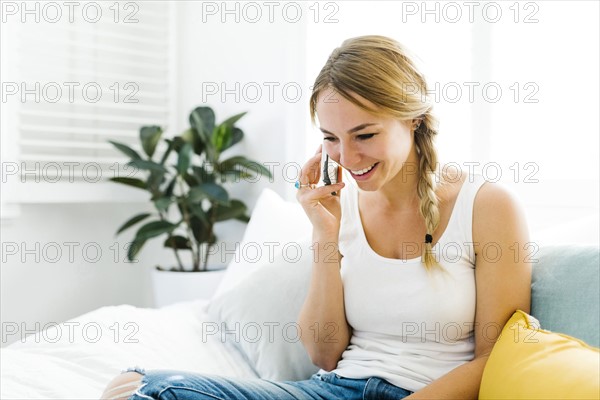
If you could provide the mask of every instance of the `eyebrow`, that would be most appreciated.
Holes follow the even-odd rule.
[[[347,134],[350,134],[361,130],[367,127],[375,125],[379,125],[375,123],[365,123],[360,125],[359,125],[347,131]],[[323,128],[319,128],[323,133],[327,133],[335,136],[334,134],[330,132]]]

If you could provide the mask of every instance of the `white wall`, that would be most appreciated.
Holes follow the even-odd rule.
[[[151,306],[152,302],[149,276],[149,270],[159,263],[166,265],[173,262],[172,254],[164,250],[160,238],[148,242],[140,254],[138,265],[125,262],[125,246],[133,232],[114,238],[114,232],[123,222],[135,214],[150,209],[148,204],[117,203],[113,204],[28,204],[20,207],[20,214],[15,218],[2,220],[1,232],[3,245],[10,253],[4,254],[0,271],[1,320],[3,324],[16,324],[25,329],[43,328],[45,324],[59,322],[102,306],[126,303],[138,306]],[[203,82],[226,83],[228,88],[255,82],[264,89],[262,97],[252,104],[254,92],[240,93],[240,102],[234,102],[232,94],[223,103],[219,96],[207,97],[206,102],[216,110],[218,122],[241,111],[249,111],[239,124],[246,134],[245,140],[224,156],[243,155],[260,162],[278,162],[272,182],[265,178],[253,183],[245,182],[230,188],[231,197],[243,199],[251,210],[262,188],[270,187],[291,200],[294,193],[290,182],[282,179],[284,160],[293,160],[294,149],[304,149],[304,142],[307,87],[304,81],[305,30],[304,21],[289,23],[279,17],[274,23],[236,23],[231,16],[229,22],[221,23],[219,16],[207,19],[203,24],[201,4],[194,2],[178,2],[178,18],[177,97],[174,101],[177,107],[178,132],[186,127],[190,110],[203,103],[202,94]],[[242,237],[245,225],[237,221],[229,221],[216,227],[216,233],[231,249]],[[303,88],[303,96],[295,103],[284,100],[280,88],[287,83]],[[278,84],[272,103],[268,97],[266,82]],[[19,334],[2,341],[2,347],[17,339]],[[295,168],[290,168],[290,180],[295,180]],[[55,262],[57,248],[63,255]],[[25,249],[34,249],[34,254],[28,254]],[[74,250],[72,260],[69,254],[70,247]],[[95,255],[98,247],[102,256]],[[87,254],[81,252],[86,244]],[[220,255],[214,259],[220,263]]]
[[[288,22],[275,11],[272,24],[265,14],[256,24],[244,19],[243,9],[239,8],[241,17],[239,23],[235,21],[235,14],[222,14],[222,8],[213,15],[203,12],[201,2],[181,2],[179,12],[180,27],[178,41],[181,51],[178,57],[179,72],[178,122],[187,123],[189,111],[204,101],[214,108],[219,121],[239,112],[249,111],[239,124],[246,134],[246,139],[223,156],[242,154],[262,163],[275,162],[273,183],[265,178],[255,183],[244,183],[230,190],[233,196],[245,196],[251,203],[263,187],[270,187],[292,200],[296,169],[290,166],[288,182],[283,177],[284,163],[303,162],[296,158],[305,141],[305,123],[308,110],[308,85],[305,81],[306,17],[295,23]],[[219,93],[211,95],[204,87],[217,85]],[[239,1],[227,5],[231,11],[236,6],[241,8]],[[294,88],[301,88],[301,97],[296,97]],[[229,94],[222,98],[221,84]],[[273,97],[269,98],[269,85],[273,86]],[[287,98],[282,88],[288,84]],[[221,3],[209,2],[220,7]],[[240,89],[235,90],[237,82]]]
[[[3,247],[1,275],[1,313],[4,333],[7,325],[18,324],[21,331],[36,329],[48,323],[59,322],[104,305],[127,303],[143,306],[151,304],[148,293],[147,266],[144,262],[149,260],[150,253],[141,258],[138,265],[123,263],[125,238],[114,239],[115,228],[138,210],[138,205],[109,205],[56,204],[52,205],[22,205],[19,218],[2,221],[1,231]],[[21,335],[3,338],[2,345],[6,345]]]

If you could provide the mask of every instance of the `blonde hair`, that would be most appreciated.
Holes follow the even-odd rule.
[[[433,141],[438,132],[438,121],[432,113],[432,104],[427,95],[427,85],[424,77],[417,69],[407,49],[395,40],[384,36],[370,35],[348,39],[332,52],[315,81],[310,101],[310,113],[313,124],[315,123],[317,99],[320,93],[329,88],[334,90],[348,100],[362,109],[375,115],[393,117],[403,121],[408,120],[419,120],[414,137],[419,163],[418,168],[419,174],[417,190],[420,201],[419,210],[424,219],[428,234],[434,232],[440,223],[439,200],[436,194],[436,182],[441,182],[436,174],[438,158]],[[432,243],[426,243],[423,248],[421,259],[428,273],[437,268],[446,271],[436,260],[432,250]],[[356,94],[376,105],[376,110],[357,100],[352,94]]]

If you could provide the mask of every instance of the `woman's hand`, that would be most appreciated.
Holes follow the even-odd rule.
[[[345,184],[341,181],[342,175],[340,166],[338,173],[338,183],[316,188],[306,187],[301,187],[298,191],[296,196],[306,213],[313,226],[314,234],[337,238],[339,234],[341,215],[340,197],[341,191]],[[318,185],[321,173],[322,144],[313,157],[308,160],[301,170],[299,180],[302,185],[309,184]],[[331,194],[336,191],[336,195]]]

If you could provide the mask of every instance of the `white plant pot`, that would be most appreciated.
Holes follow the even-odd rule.
[[[225,273],[226,269],[222,268],[199,272],[186,272],[164,271],[153,268],[151,274],[154,303],[154,307],[161,307],[178,302],[202,299],[208,299],[212,297]]]

